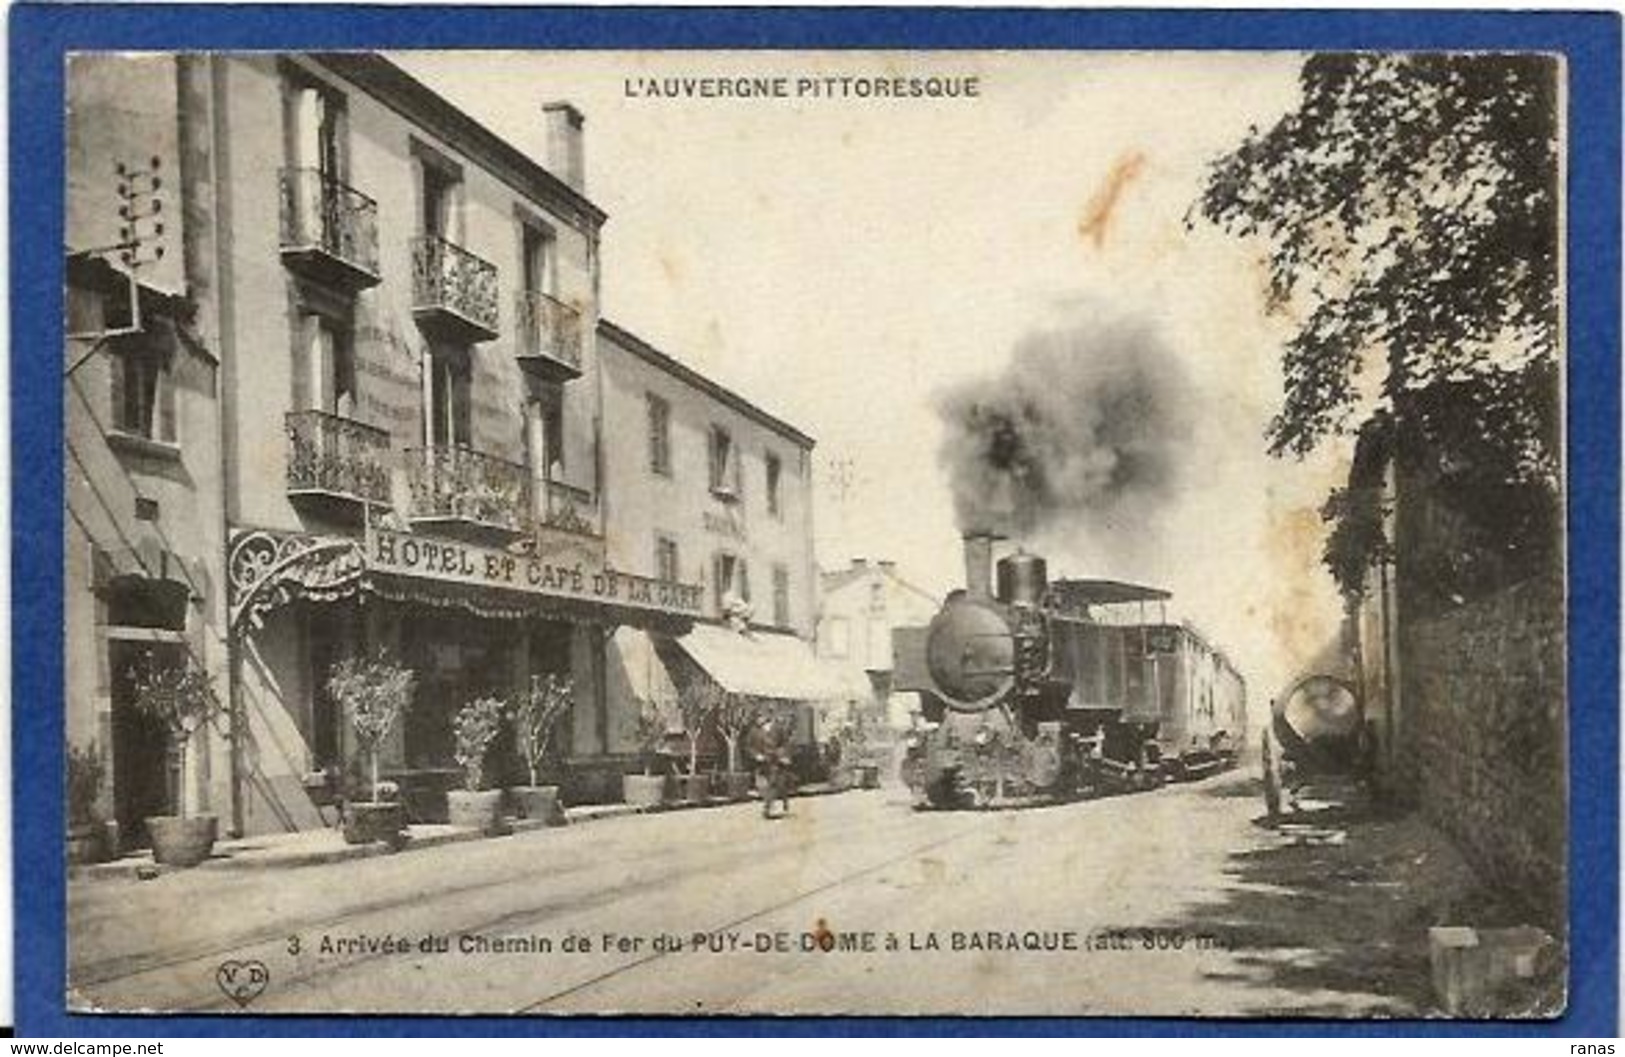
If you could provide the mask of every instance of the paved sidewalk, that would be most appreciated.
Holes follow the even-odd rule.
[[[486,838],[479,830],[442,824],[416,824],[408,827],[408,841],[396,852],[383,842],[355,845],[346,843],[337,828],[217,840],[212,857],[192,870],[248,870],[287,869],[397,854]],[[152,878],[183,868],[155,864],[149,851],[125,856],[109,862],[70,866],[69,880],[101,881]],[[623,803],[584,805],[564,809],[564,826],[580,825],[602,819],[644,813],[646,809]],[[667,812],[726,806],[730,801],[719,798],[703,803],[674,802],[660,805],[653,810]],[[514,833],[550,828],[543,820],[509,819],[509,825]],[[842,791],[842,786],[810,785],[799,790],[797,797],[820,796]]]

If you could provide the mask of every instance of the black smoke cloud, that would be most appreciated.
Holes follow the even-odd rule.
[[[1155,517],[1179,487],[1193,432],[1191,389],[1182,366],[1146,324],[1135,320],[1095,320],[1030,333],[1016,344],[1008,364],[998,375],[961,383],[938,396],[938,410],[947,429],[939,458],[950,479],[960,530],[990,530],[1016,538],[1068,538],[1074,534],[1101,540],[1103,532],[1156,535]]]

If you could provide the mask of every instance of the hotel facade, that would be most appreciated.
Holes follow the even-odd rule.
[[[451,716],[476,696],[515,696],[546,672],[569,676],[574,700],[558,740],[567,799],[614,799],[621,773],[640,767],[637,713],[693,679],[710,679],[731,692],[807,705],[837,693],[812,655],[818,585],[812,552],[810,437],[601,318],[598,265],[605,215],[585,193],[584,117],[568,104],[536,102],[547,150],[537,162],[379,55],[77,56],[69,70],[66,615],[69,742],[105,762],[101,808],[131,844],[165,797],[162,737],[131,706],[131,665],[140,657],[201,666],[228,707],[195,740],[183,784],[186,802],[242,834],[315,828],[357,765],[354,731],[324,684],[340,658],[383,650],[417,674],[416,703],[385,744],[382,762],[417,820],[434,820],[456,778]],[[516,766],[510,741],[497,743],[497,784]]]

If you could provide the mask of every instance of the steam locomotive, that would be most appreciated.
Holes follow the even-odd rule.
[[[921,708],[906,739],[903,776],[921,806],[947,808],[1012,806],[1150,789],[1171,780],[1199,777],[1233,766],[1246,735],[1246,683],[1227,659],[1189,626],[1166,622],[1166,591],[1117,581],[1049,578],[1043,557],[1019,551],[997,562],[997,591],[993,587],[993,534],[968,532],[965,537],[966,587],[952,592],[927,627],[894,628],[895,690],[919,692]]]

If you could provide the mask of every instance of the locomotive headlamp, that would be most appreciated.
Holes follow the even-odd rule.
[[[973,739],[975,744],[980,747],[984,747],[990,744],[993,740],[994,734],[991,728],[986,726],[982,726],[977,731]]]
[[[906,735],[904,740],[905,746],[909,749],[916,749],[920,747],[923,742],[923,738],[919,732],[911,731]]]

